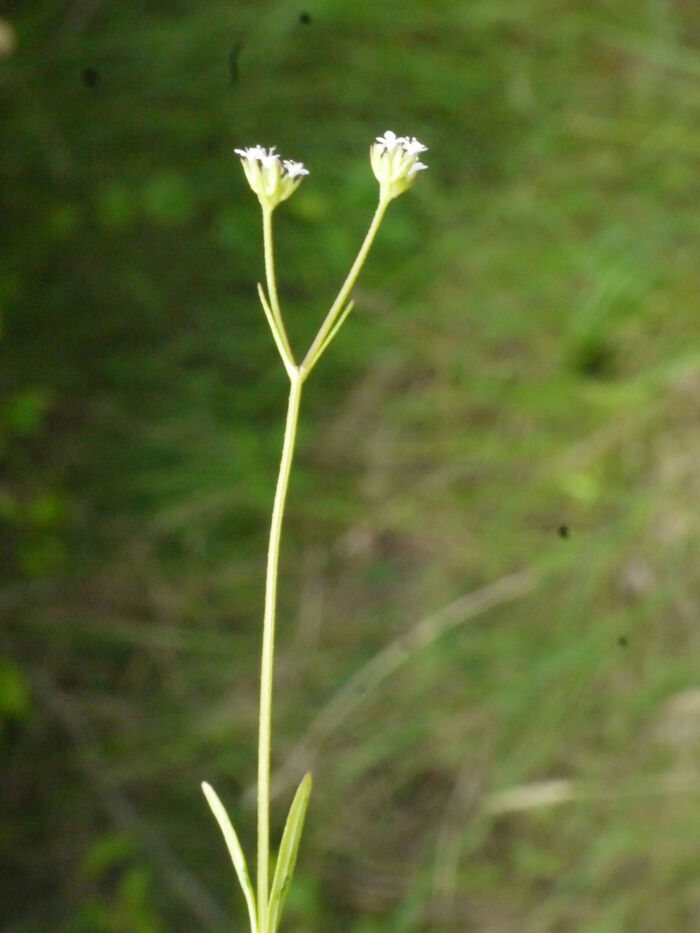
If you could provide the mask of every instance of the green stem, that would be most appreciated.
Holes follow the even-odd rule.
[[[300,371],[295,368],[290,372],[290,390],[282,453],[272,515],[267,564],[261,674],[258,764],[258,831],[257,876],[258,922],[259,933],[268,933],[269,858],[270,762],[272,693],[277,582],[280,542],[284,509],[293,456],[303,381]]]
[[[272,515],[267,563],[261,670],[258,763],[257,919],[259,933],[269,933],[269,826],[270,792],[271,722],[277,584],[280,543],[284,510],[293,457],[303,381],[330,342],[353,304],[345,307],[346,299],[358,276],[390,200],[381,198],[364,241],[345,281],[328,313],[301,366],[295,364],[283,323],[276,287],[271,220],[272,211],[263,207],[263,221],[265,264],[269,307],[261,294],[261,299],[290,378],[290,389],[282,453]]]
[[[321,354],[327,345],[326,340],[338,317],[365,261],[390,200],[381,197],[369,228],[361,247],[348,275],[306,355],[300,368],[305,378],[318,360]]]
[[[266,279],[271,308],[281,342],[288,359],[294,362],[294,358],[290,346],[282,318],[277,291],[275,273],[272,231],[272,209],[263,207],[263,232]]]

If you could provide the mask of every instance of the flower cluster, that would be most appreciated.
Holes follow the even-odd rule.
[[[370,147],[370,160],[373,171],[380,184],[380,196],[389,201],[405,191],[414,183],[419,171],[427,169],[427,165],[419,161],[419,154],[428,149],[414,137],[398,137],[391,131],[386,131],[384,135],[376,138],[376,142]]]
[[[296,190],[304,176],[309,174],[303,163],[290,160],[282,160],[273,147],[268,149],[258,145],[248,148],[234,150],[241,159],[244,171],[250,186],[256,194],[264,210],[271,211],[279,203],[285,200]],[[413,185],[419,171],[429,167],[419,160],[419,155],[428,149],[414,137],[397,136],[390,130],[378,138],[370,148],[370,160],[373,171],[380,185],[380,199],[385,203],[395,198]]]
[[[256,194],[263,208],[271,211],[279,203],[287,199],[296,190],[304,176],[309,174],[303,163],[290,160],[282,160],[273,147],[268,150],[258,145],[253,147],[234,150],[241,159],[244,171],[251,188]]]

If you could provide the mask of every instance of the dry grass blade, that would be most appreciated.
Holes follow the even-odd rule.
[[[498,606],[526,595],[534,590],[539,580],[534,570],[526,569],[507,576],[458,598],[433,614],[426,617],[404,634],[397,638],[380,651],[352,676],[331,698],[315,717],[281,769],[272,777],[271,790],[273,795],[279,794],[303,767],[308,767],[319,746],[361,702],[385,680],[419,651],[425,648],[446,633],[473,618]]]

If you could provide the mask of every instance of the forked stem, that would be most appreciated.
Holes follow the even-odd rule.
[[[301,365],[295,365],[284,327],[276,289],[270,210],[263,209],[263,218],[266,276],[269,305],[261,298],[290,378],[290,389],[282,453],[273,507],[267,561],[263,631],[259,725],[258,773],[257,921],[259,933],[274,933],[269,927],[269,886],[270,836],[269,831],[272,698],[278,567],[283,517],[294,451],[303,382],[331,341],[352,307],[352,302],[346,307],[347,297],[361,270],[390,200],[381,198],[358,254],[338,294]]]
[[[356,258],[301,365],[296,364],[285,329],[277,292],[272,231],[272,213],[276,206],[290,196],[308,173],[302,163],[280,159],[274,147],[268,149],[258,146],[235,150],[240,157],[245,175],[262,208],[264,249],[267,296],[259,284],[258,289],[263,309],[290,380],[290,388],[282,453],[273,506],[267,559],[261,671],[258,760],[257,891],[253,893],[243,852],[228,815],[213,789],[204,783],[203,790],[222,831],[236,872],[248,904],[252,933],[276,933],[285,893],[293,871],[311,787],[311,774],[304,777],[293,800],[283,834],[270,895],[270,836],[269,829],[272,696],[278,565],[283,517],[291,470],[304,380],[332,341],[353,308],[348,297],[367,256],[389,202],[411,186],[419,170],[427,168],[417,158],[426,148],[414,138],[402,137],[388,131],[371,146],[370,163],[380,186],[379,204]]]

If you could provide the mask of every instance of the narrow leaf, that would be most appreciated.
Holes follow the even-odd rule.
[[[269,902],[269,933],[275,933],[280,921],[283,905],[294,870],[306,811],[312,786],[312,773],[307,773],[300,783],[289,811],[281,842],[272,884]]]
[[[207,782],[203,782],[201,786],[210,807],[218,823],[225,840],[231,859],[247,903],[251,926],[251,933],[258,933],[254,893],[250,880],[244,855],[239,840],[227,813],[217,794]]]
[[[258,283],[258,292],[260,300],[277,348],[288,371],[291,365],[291,360],[284,341],[282,337],[280,326],[267,300],[262,286]]]
[[[338,318],[316,352],[312,360],[306,368],[310,371],[326,350],[340,329],[348,316],[354,307],[354,300],[350,300],[347,305]]]

